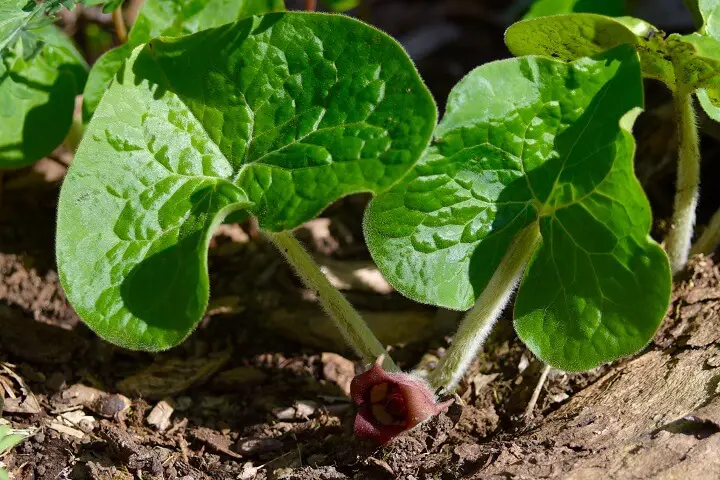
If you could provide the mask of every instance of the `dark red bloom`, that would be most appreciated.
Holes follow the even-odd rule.
[[[423,380],[406,373],[387,373],[382,367],[382,356],[368,371],[354,377],[351,383],[351,395],[354,401],[360,408],[355,420],[354,431],[357,436],[372,439],[384,444],[402,432],[413,428],[429,418],[447,409],[452,401],[437,404],[434,394]]]

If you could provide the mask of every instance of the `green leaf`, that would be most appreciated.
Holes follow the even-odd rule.
[[[212,227],[230,211],[250,207],[265,229],[293,228],[310,219],[337,198],[359,191],[380,191],[398,180],[413,166],[429,142],[436,117],[435,105],[408,56],[392,38],[350,17],[289,12],[258,17],[180,38],[155,40],[136,49],[103,98],[66,177],[60,196],[57,245],[59,273],[68,297],[80,316],[104,338],[126,347],[153,350],[171,347],[185,338],[200,319],[208,301],[206,250]]]
[[[626,3],[625,0],[536,0],[531,7],[523,19],[528,19],[554,15],[574,13],[592,13],[610,16],[621,16],[627,13]]]
[[[83,119],[86,123],[89,121],[113,79],[132,52],[133,47],[130,43],[126,43],[118,47],[109,50],[97,59],[89,73],[83,94]]]
[[[698,0],[683,0],[685,5],[691,13],[695,23],[698,27],[702,27],[704,21],[701,13],[699,9]]]
[[[359,6],[362,0],[323,0],[323,2],[327,7],[333,11],[338,12],[345,12]]]
[[[84,93],[83,118],[88,122],[112,80],[132,51],[134,47],[146,43],[153,38],[182,36],[236,21],[254,15],[281,11],[285,9],[283,0],[239,0],[235,1],[219,0],[147,0],[140,9],[135,23],[129,33],[128,43],[107,52],[98,59],[91,72]]]
[[[6,425],[0,425],[0,456],[6,452],[13,447],[20,443],[27,435],[16,433],[12,433],[12,430]]]
[[[633,136],[620,125],[626,114],[642,105],[642,86],[638,58],[631,46],[620,46],[593,59],[584,58],[570,64],[546,58],[528,57],[490,63],[473,71],[455,87],[449,98],[446,114],[435,132],[435,142],[407,177],[371,202],[364,228],[371,253],[384,275],[400,292],[418,301],[454,309],[469,309],[495,272],[514,236],[532,222],[539,222],[542,239],[520,287],[515,308],[515,324],[519,335],[542,360],[565,371],[583,370],[637,351],[648,342],[664,315],[670,292],[669,264],[665,252],[647,235],[652,221],[648,203],[633,173]]]
[[[4,52],[16,39],[19,34],[26,26],[30,20],[32,15],[32,10],[22,9],[28,3],[23,0],[0,0],[0,52]]]
[[[696,94],[701,106],[710,118],[715,121],[720,122],[720,98],[717,97],[718,92],[716,89],[710,90],[702,89],[698,89]]]
[[[87,74],[87,66],[69,39],[55,26],[49,25],[33,31],[42,41],[40,51],[29,59],[25,59],[21,51],[23,42],[19,42],[12,50],[5,53],[0,62],[0,167],[18,167],[29,164],[49,154],[63,141],[71,126],[76,94],[81,93]]]
[[[696,21],[701,25],[699,33],[708,35],[720,41],[720,0],[685,0],[686,5],[691,11]]]
[[[116,9],[121,7],[123,5],[124,1],[125,0],[109,0],[104,6],[102,10],[104,14],[105,13],[110,13]]]
[[[677,79],[677,83],[683,88],[694,90],[699,88],[720,87],[720,42],[709,36],[697,34],[683,35],[672,34],[668,37],[667,44],[674,61]]]
[[[674,85],[674,68],[665,50],[662,33],[646,22],[630,17],[611,18],[599,15],[578,13],[531,19],[518,22],[509,27],[505,36],[506,45],[515,56],[532,55],[543,55],[568,61],[572,61],[585,56],[592,56],[623,44],[633,44],[640,54],[643,74],[647,77],[659,80],[669,85]]]

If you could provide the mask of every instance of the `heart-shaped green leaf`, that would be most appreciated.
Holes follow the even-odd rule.
[[[651,220],[649,205],[633,172],[634,138],[620,123],[631,124],[627,114],[642,105],[642,85],[637,53],[626,44],[592,59],[584,58],[570,64],[550,59],[532,57],[504,60],[479,67],[458,84],[449,97],[446,114],[435,132],[435,142],[408,176],[371,202],[364,225],[371,253],[386,278],[402,293],[418,301],[455,309],[469,309],[492,277],[514,236],[532,222],[539,222],[542,240],[530,264],[517,297],[515,316],[517,333],[542,360],[562,370],[583,370],[637,351],[647,343],[663,318],[668,302],[671,282],[668,260],[662,249],[648,236]]]
[[[674,86],[674,69],[665,49],[661,32],[646,22],[630,17],[612,18],[600,15],[579,13],[574,14],[535,18],[518,22],[509,27],[505,36],[506,45],[515,56],[532,55],[543,55],[568,61],[572,61],[585,56],[592,56],[623,44],[633,44],[640,54],[643,75],[659,80],[669,85]]]
[[[71,126],[76,95],[82,91],[87,74],[87,66],[68,37],[54,25],[33,29],[33,34],[42,41],[39,51],[27,58],[22,50],[24,46],[22,40],[0,57],[0,168],[13,168],[30,164],[52,152],[64,140]]]
[[[436,120],[436,106],[404,50],[389,36],[348,17],[305,13],[270,14],[175,39],[159,39],[136,49],[103,98],[76,155],[61,192],[58,221],[58,268],[69,299],[82,318],[103,337],[126,347],[152,350],[171,347],[181,341],[200,320],[208,300],[206,248],[213,227],[230,210],[251,207],[265,229],[293,228],[316,215],[332,201],[358,191],[377,191],[391,186],[411,168],[427,146]]]
[[[625,0],[536,0],[523,19],[539,18],[537,17],[574,13],[592,13],[610,16],[619,16],[627,14]]]
[[[284,0],[238,0],[234,1],[218,0],[147,0],[140,9],[136,20],[129,34],[128,42],[103,54],[96,62],[91,71],[84,94],[83,115],[86,122],[90,119],[100,100],[110,84],[114,76],[135,47],[157,37],[175,37],[194,33],[204,29],[212,28],[255,15],[259,15],[270,12],[279,12],[285,9]]]

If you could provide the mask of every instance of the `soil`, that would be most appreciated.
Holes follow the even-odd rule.
[[[345,349],[310,293],[303,288],[270,244],[264,243],[252,224],[221,226],[210,245],[212,299],[205,319],[188,341],[171,351],[155,354],[123,350],[101,340],[80,321],[65,298],[56,273],[53,246],[57,192],[71,154],[61,149],[33,167],[5,173],[0,211],[0,391],[3,419],[15,429],[29,429],[30,437],[1,459],[15,479],[267,479],[637,478],[720,479],[720,270],[710,257],[696,257],[676,283],[668,315],[652,343],[637,356],[578,375],[551,370],[532,416],[523,414],[543,368],[516,337],[509,319],[503,319],[462,382],[450,410],[382,447],[352,437],[354,409],[348,397],[349,380],[364,369]],[[360,219],[368,198],[359,196],[342,200],[297,233],[354,303],[369,319],[381,340],[394,346],[391,354],[406,369],[436,361],[459,319],[458,313],[420,306],[394,293],[375,271],[363,242]],[[477,64],[507,55],[502,44],[504,1],[378,2],[371,16],[373,22],[411,45],[420,69],[441,104],[456,80]],[[636,128],[639,140],[638,172],[648,188],[657,218],[667,217],[673,164],[663,160],[671,149],[662,95]],[[702,223],[715,209],[712,193],[699,215]],[[702,146],[709,153],[719,146],[709,139]],[[88,19],[67,19],[69,29]]]

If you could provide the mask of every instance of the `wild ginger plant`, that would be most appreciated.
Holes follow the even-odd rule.
[[[353,383],[353,397],[361,407],[355,432],[383,441],[443,410],[430,387],[450,391],[478,350],[522,277],[514,314],[518,334],[541,359],[564,370],[584,370],[635,352],[648,343],[667,307],[671,283],[667,255],[649,237],[650,209],[631,168],[635,145],[629,130],[642,103],[640,64],[635,49],[625,45],[572,63],[537,57],[503,60],[477,68],[455,87],[440,125],[434,101],[404,50],[390,37],[358,21],[338,15],[271,13],[176,38],[160,38],[135,46],[102,95],[61,190],[58,218],[57,255],[59,274],[69,300],[83,320],[102,337],[123,347],[155,351],[176,346],[194,330],[208,303],[207,249],[214,227],[233,212],[252,215],[331,316],[349,344],[366,363],[380,362]],[[428,384],[417,376],[399,372],[381,344],[345,298],[334,289],[291,232],[339,198],[359,191],[376,194],[364,219],[369,249],[386,278],[403,294],[422,302],[470,312]]]
[[[434,388],[453,389],[478,351],[519,282],[514,311],[515,328],[520,338],[542,361],[565,371],[583,371],[638,351],[648,343],[663,317],[669,301],[671,281],[666,253],[649,237],[651,218],[650,207],[633,172],[634,140],[629,130],[643,102],[640,63],[632,46],[620,46],[593,58],[583,58],[572,63],[534,56],[495,62],[475,69],[456,86],[449,98],[446,113],[435,132],[433,144],[413,170],[389,190],[376,197],[368,208],[365,224],[368,245],[375,261],[390,283],[407,296],[421,302],[461,310],[471,308],[448,349],[428,378]]]
[[[506,42],[511,52],[517,56],[537,54],[567,60],[593,55],[622,44],[632,44],[640,54],[643,76],[664,82],[673,94],[679,143],[676,191],[671,228],[665,241],[673,273],[681,271],[686,265],[691,248],[700,189],[700,161],[699,138],[693,96],[697,96],[704,111],[715,121],[720,121],[720,19],[720,0],[687,0],[688,4],[701,22],[700,30],[689,35],[672,34],[668,36],[643,20],[630,17],[613,18],[600,15],[578,13],[566,15],[558,15],[528,19],[512,25],[506,32]],[[699,240],[694,252],[710,253],[709,249],[716,244],[720,234],[718,217],[711,225],[704,237]]]

